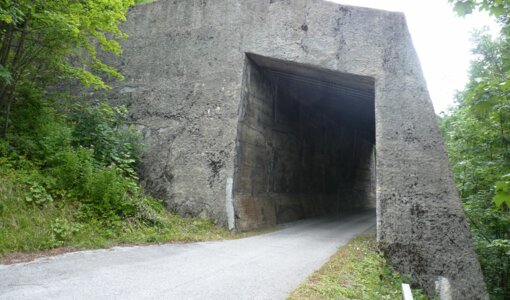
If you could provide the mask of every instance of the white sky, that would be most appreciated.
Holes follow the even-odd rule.
[[[457,16],[447,0],[329,0],[337,3],[404,12],[424,74],[436,113],[446,110],[449,106],[453,106],[456,90],[462,90],[468,79],[468,67],[472,56],[470,51],[473,47],[471,40],[471,33],[474,29],[489,26],[494,33],[498,33],[498,25],[486,14],[477,13],[462,18]]]

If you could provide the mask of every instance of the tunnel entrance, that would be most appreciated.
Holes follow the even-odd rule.
[[[340,73],[247,53],[245,68],[237,138],[233,193],[236,213],[236,227],[240,229],[252,229],[300,219],[364,208],[375,208],[375,133],[374,82],[373,78]]]

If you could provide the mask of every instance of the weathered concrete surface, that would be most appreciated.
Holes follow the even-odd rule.
[[[451,282],[454,299],[483,299],[487,297],[463,212],[457,195],[425,82],[402,14],[339,5],[319,0],[213,0],[178,1],[161,0],[153,3],[136,7],[130,13],[125,29],[130,37],[124,44],[124,56],[117,64],[128,80],[114,89],[114,98],[127,102],[148,146],[141,174],[148,190],[165,199],[170,207],[183,214],[188,213],[211,217],[221,224],[227,224],[226,201],[232,195],[237,224],[254,220],[242,220],[239,205],[243,200],[234,191],[226,190],[228,178],[241,181],[237,148],[240,143],[238,132],[243,125],[239,113],[246,100],[243,80],[248,53],[312,68],[323,75],[346,74],[372,79],[374,83],[377,187],[378,234],[394,266],[401,271],[409,274],[431,294],[438,276],[447,277]],[[274,206],[263,214],[253,211],[252,216],[269,215]],[[257,210],[261,203],[253,201],[252,207]]]
[[[289,225],[278,231],[246,239],[174,245],[159,245],[139,247],[126,247],[107,250],[77,252],[30,263],[5,266],[0,264],[0,299],[184,299],[283,299],[316,269],[326,262],[339,246],[345,244],[356,235],[375,225],[375,211],[367,211],[340,218],[328,218],[300,221]]]

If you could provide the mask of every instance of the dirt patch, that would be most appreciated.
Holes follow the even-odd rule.
[[[0,264],[13,264],[33,261],[39,258],[50,257],[72,252],[83,250],[78,248],[58,248],[49,250],[37,252],[19,253],[14,253],[5,255],[0,257]]]

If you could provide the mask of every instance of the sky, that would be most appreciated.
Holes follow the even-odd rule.
[[[477,13],[464,17],[458,17],[447,0],[329,0],[337,3],[404,12],[413,41],[421,63],[422,68],[434,106],[436,113],[447,111],[448,107],[454,106],[455,92],[463,89],[468,79],[469,62],[472,58],[471,49],[475,46],[471,41],[471,32],[475,29],[487,26],[493,34],[497,34],[498,27],[494,20],[485,13]]]

